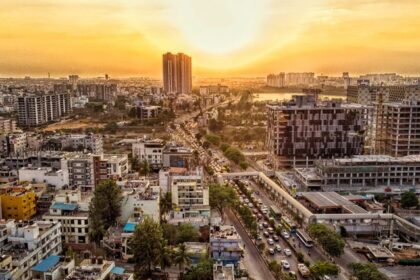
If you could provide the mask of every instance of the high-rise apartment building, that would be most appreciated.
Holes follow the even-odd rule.
[[[185,94],[191,93],[192,85],[192,72],[191,57],[182,53],[175,54],[169,53],[163,54],[163,77],[164,91],[168,93]]]
[[[332,101],[318,102],[314,96],[310,95],[304,96],[294,96],[292,100],[283,104],[267,106],[268,111],[267,144],[270,154],[274,163],[286,166],[297,166],[308,165],[312,163],[314,159],[323,158],[342,157],[362,154],[364,146],[365,131],[369,113],[369,107],[356,104],[343,104],[339,102]]]
[[[360,84],[356,86],[347,86],[347,101],[350,102],[357,103],[365,105],[371,105],[376,102],[376,103],[389,102],[397,102],[405,100],[420,100],[420,86],[407,85],[391,86],[372,86],[365,84]]]
[[[284,87],[285,85],[285,74],[286,73],[282,72],[278,74],[269,74],[267,77],[267,86],[272,87]]]
[[[377,104],[376,126],[375,151],[378,154],[386,154],[392,156],[403,156],[420,154],[420,101],[408,101]]]
[[[39,126],[51,122],[59,120],[63,116],[69,114],[72,108],[71,103],[70,94],[66,93],[34,93],[32,94],[26,94],[18,97],[17,105],[18,115],[18,122],[19,126],[24,127]]]

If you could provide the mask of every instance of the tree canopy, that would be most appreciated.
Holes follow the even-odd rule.
[[[226,185],[215,184],[211,184],[210,186],[209,184],[209,194],[210,206],[215,208],[219,210],[220,213],[223,213],[224,208],[228,207],[232,207],[236,205],[237,203],[237,198],[238,200],[236,193],[233,188],[230,187]]]
[[[89,230],[91,238],[96,242],[99,242],[102,238],[105,232],[111,225],[115,224],[116,220],[120,216],[122,199],[122,194],[120,189],[113,180],[105,180],[95,187],[92,199],[89,206],[89,216],[90,226]]]
[[[405,208],[409,208],[416,207],[419,205],[419,201],[415,192],[411,191],[407,191],[409,192],[404,192],[401,197],[401,207]]]
[[[333,275],[335,276],[339,274],[340,270],[340,268],[336,265],[332,263],[319,261],[309,267],[312,275],[315,279],[322,279],[323,276],[328,275]]]
[[[182,279],[185,280],[212,280],[213,278],[213,260],[207,257],[202,257],[204,258],[201,258],[198,264],[189,269],[189,271],[184,275]]]
[[[371,263],[351,263],[349,266],[352,272],[352,276],[357,278],[359,280],[385,280],[389,279],[386,275],[379,271],[375,265]]]
[[[344,249],[345,243],[339,234],[338,234],[333,230],[322,224],[311,224],[308,229],[309,233],[322,247],[326,252],[332,256],[340,256],[344,253]]]

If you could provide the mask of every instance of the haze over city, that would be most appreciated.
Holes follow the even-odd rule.
[[[5,0],[1,2],[0,19],[0,77],[23,76],[45,77],[49,72],[53,77],[65,76],[69,73],[91,76],[107,73],[115,77],[144,76],[161,77],[161,55],[167,51],[187,53],[194,57],[193,76],[264,76],[269,72],[290,71],[308,71],[332,75],[348,71],[355,74],[374,72],[396,72],[406,75],[420,74],[420,19],[418,15],[420,2],[407,0],[397,1],[388,0],[350,1],[304,0],[286,1],[254,0],[210,1],[192,0],[170,1],[121,1],[75,0],[71,1],[33,0],[13,1]]]

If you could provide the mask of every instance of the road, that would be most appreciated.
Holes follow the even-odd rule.
[[[274,280],[274,277],[268,269],[265,263],[257,249],[245,230],[242,226],[237,218],[230,209],[226,213],[226,222],[234,226],[241,237],[243,242],[245,246],[245,252],[244,257],[245,267],[247,267],[249,275],[254,279],[259,280]]]

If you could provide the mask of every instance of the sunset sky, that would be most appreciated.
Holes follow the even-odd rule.
[[[161,77],[162,53],[169,51],[187,53],[193,57],[193,76],[240,76],[265,75],[270,72],[291,71],[311,71],[330,75],[348,71],[353,75],[368,72],[397,72],[409,75],[420,74],[420,0],[205,0],[16,0],[0,0],[0,77],[32,75],[37,76],[46,76],[48,72],[57,77],[73,73],[83,76],[101,75],[105,73],[118,77],[137,76]]]

